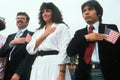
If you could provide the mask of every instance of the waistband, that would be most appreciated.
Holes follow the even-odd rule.
[[[42,51],[38,51],[37,54],[39,56],[52,55],[57,55],[58,53],[58,51],[54,50],[45,51],[41,50]]]
[[[97,69],[101,68],[101,64],[97,62],[91,62],[90,64],[92,69]]]

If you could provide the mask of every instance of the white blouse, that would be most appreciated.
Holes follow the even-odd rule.
[[[45,25],[44,28],[37,30],[36,31],[33,35],[31,41],[28,43],[26,48],[29,54],[34,55],[32,54],[36,54],[36,52],[41,50],[46,51],[51,50],[55,50],[59,51],[58,56],[57,54],[58,60],[57,59],[58,63],[59,64],[63,64],[69,62],[69,59],[66,52],[66,49],[71,39],[70,36],[69,31],[69,27],[62,23],[61,24],[57,24],[53,23],[51,27],[56,27],[56,30],[47,37],[39,46],[35,51],[34,49],[36,42],[36,40],[43,34],[45,30]]]

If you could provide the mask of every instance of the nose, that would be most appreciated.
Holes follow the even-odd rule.
[[[90,14],[89,13],[89,10],[87,10],[83,13],[86,15]]]
[[[89,12],[89,10],[87,10],[86,9],[85,14],[88,14]]]
[[[43,14],[44,15],[48,12],[44,11]]]
[[[46,15],[46,11],[45,13],[44,11],[43,16]]]

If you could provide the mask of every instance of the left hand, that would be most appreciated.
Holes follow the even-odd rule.
[[[11,79],[12,80],[19,80],[20,78],[20,76],[16,73],[14,74],[13,75]]]

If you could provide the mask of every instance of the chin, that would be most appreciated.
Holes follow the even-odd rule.
[[[89,24],[94,24],[94,22],[92,21],[85,21]]]

